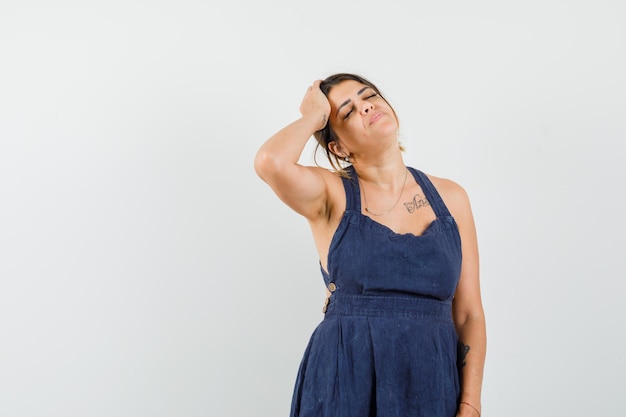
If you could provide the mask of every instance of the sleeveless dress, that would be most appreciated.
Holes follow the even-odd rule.
[[[291,417],[453,417],[457,411],[460,391],[457,361],[457,337],[452,317],[451,306],[461,270],[461,243],[457,226],[434,186],[424,173],[412,168],[408,169],[422,189],[437,217],[421,235],[399,234],[361,213],[360,191],[355,170],[349,167],[350,179],[342,178],[346,194],[346,209],[330,244],[327,269],[321,273],[331,295],[324,309],[325,316],[312,335],[301,362],[295,385],[291,408]]]

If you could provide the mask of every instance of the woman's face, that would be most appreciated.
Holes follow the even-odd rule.
[[[388,103],[370,87],[353,80],[348,80],[335,85],[327,95],[331,106],[330,124],[339,139],[339,144],[347,154],[358,152],[362,146],[367,147],[382,142],[386,139],[390,139],[395,143],[397,139],[398,122],[394,112]]]

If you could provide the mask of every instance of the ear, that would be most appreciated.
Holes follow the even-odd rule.
[[[341,158],[349,157],[349,152],[346,152],[342,147],[337,141],[332,141],[328,143],[328,149],[334,154],[338,157]]]

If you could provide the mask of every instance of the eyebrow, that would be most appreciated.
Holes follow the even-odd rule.
[[[336,116],[338,115],[340,110],[351,102],[351,99],[349,99],[345,101],[338,107],[336,114]],[[361,95],[365,90],[370,89],[372,88],[368,86],[366,86],[362,88],[357,92],[357,95]]]

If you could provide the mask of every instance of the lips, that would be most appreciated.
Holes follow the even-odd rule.
[[[369,125],[371,125],[381,118],[384,114],[385,113],[379,112],[375,112],[371,117],[369,123]]]

